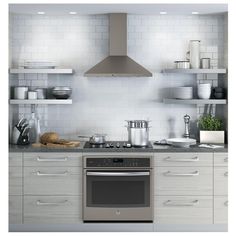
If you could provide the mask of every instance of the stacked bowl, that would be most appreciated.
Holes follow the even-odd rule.
[[[193,87],[177,87],[173,89],[174,98],[179,99],[192,99],[193,97]]]

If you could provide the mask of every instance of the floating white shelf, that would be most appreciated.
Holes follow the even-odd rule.
[[[16,104],[20,105],[21,104],[36,104],[55,105],[59,104],[63,105],[72,104],[72,99],[41,99],[33,100],[27,99],[23,100],[19,99],[10,99],[10,104]]]
[[[166,69],[162,70],[162,73],[177,73],[194,74],[226,74],[227,70],[223,68],[224,69]]]
[[[50,69],[32,69],[16,68],[12,68],[11,70],[10,68],[10,73],[13,74],[73,74],[73,69],[60,68]]]
[[[190,99],[186,100],[180,99],[163,99],[163,102],[169,104],[192,104],[199,105],[203,104],[201,105],[208,104],[227,104],[227,100],[225,99]]]

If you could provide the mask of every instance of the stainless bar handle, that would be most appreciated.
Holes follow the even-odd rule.
[[[180,173],[168,171],[164,173],[162,173],[166,176],[198,176],[199,175],[199,171],[195,171],[191,173]]]
[[[67,203],[69,201],[67,200],[60,202],[43,202],[39,200],[37,200],[36,204],[42,206],[58,205],[63,205]]]
[[[37,161],[42,162],[55,162],[53,161],[57,162],[62,161],[66,161],[69,159],[67,157],[59,158],[45,158],[39,157],[38,156]]]
[[[63,172],[59,173],[43,173],[39,171],[38,171],[35,173],[39,176],[66,176],[68,173],[68,171]]]
[[[225,172],[224,175],[226,177],[228,177],[228,172]]]
[[[194,162],[199,161],[199,157],[195,156],[197,157],[189,158],[182,158],[178,159],[176,158],[172,158],[168,156],[169,157],[167,157],[163,160],[167,161],[172,162]]]
[[[126,177],[130,176],[128,177],[133,176],[148,176],[151,174],[148,172],[87,172],[87,176],[128,176]]]
[[[198,204],[199,202],[200,201],[196,200],[190,202],[178,201],[166,200],[168,201],[164,202],[164,205],[169,206],[193,206]]]
[[[224,160],[224,162],[228,162],[228,158],[227,156]]]
[[[225,200],[224,205],[228,207],[228,201],[226,201]]]

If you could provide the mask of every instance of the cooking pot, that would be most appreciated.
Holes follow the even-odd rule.
[[[104,144],[106,141],[105,137],[108,135],[105,134],[95,134],[92,136],[80,135],[77,137],[82,138],[89,138],[89,143],[92,144]]]
[[[149,140],[149,122],[151,121],[141,120],[127,120],[128,124],[127,128],[128,134],[128,140],[131,144],[132,146],[143,147],[148,146]]]

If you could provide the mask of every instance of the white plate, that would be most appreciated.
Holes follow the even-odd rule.
[[[189,147],[191,145],[195,145],[196,143],[196,139],[184,138],[170,138],[172,139],[168,139],[166,140],[168,144],[178,147]]]

